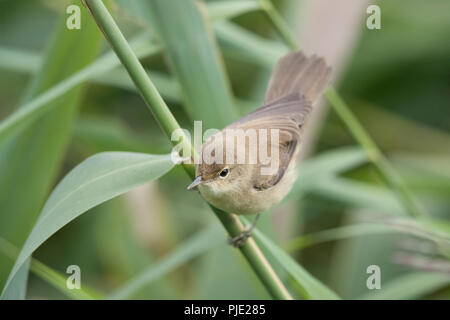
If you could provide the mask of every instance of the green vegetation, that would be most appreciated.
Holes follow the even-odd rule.
[[[298,48],[295,31],[282,15],[286,7],[302,11],[304,7],[287,0],[273,4],[269,0],[165,1],[86,0],[90,13],[81,3],[81,30],[67,30],[65,9],[71,2],[41,1],[34,2],[2,1],[0,15],[0,27],[5,35],[0,41],[0,284],[2,298],[143,299],[220,298],[247,299],[383,299],[450,298],[450,279],[438,268],[450,265],[450,198],[449,71],[448,12],[450,5],[444,0],[431,5],[418,0],[380,1],[383,28],[374,32],[366,29],[363,20],[358,41],[340,83],[324,93],[331,107],[313,153],[299,165],[299,179],[288,197],[278,206],[263,215],[253,238],[238,251],[226,244],[226,235],[237,235],[249,221],[207,206],[198,194],[184,190],[193,174],[193,165],[174,165],[171,160],[170,134],[179,127],[191,130],[194,120],[202,120],[205,128],[220,128],[262,103],[265,85],[275,61],[288,50]],[[67,266],[78,265],[82,271],[82,291],[66,289]],[[382,290],[367,290],[367,266],[378,265],[382,273]],[[191,148],[191,141],[184,135],[182,143]]]

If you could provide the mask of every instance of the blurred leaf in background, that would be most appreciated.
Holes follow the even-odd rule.
[[[437,1],[431,4],[415,0],[411,1],[380,1],[376,3],[382,9],[382,30],[375,32],[364,28],[360,40],[340,86],[344,96],[354,103],[356,114],[381,146],[387,150],[407,182],[421,200],[430,210],[435,218],[450,220],[449,209],[448,166],[437,159],[450,159],[449,137],[450,123],[449,102],[450,98],[450,43],[444,39],[450,30],[450,22],[446,13],[450,8],[448,1]],[[403,238],[397,235],[367,235],[339,242],[334,248],[330,277],[335,288],[345,299],[362,295],[371,296],[364,283],[367,276],[365,269],[368,265],[375,264],[381,267],[385,287],[379,292],[379,297],[403,299],[420,298],[438,288],[447,286],[446,277],[431,273],[427,276],[407,274],[411,267],[395,264],[394,257]],[[322,146],[346,143],[335,126],[336,120],[333,115],[323,133]],[[359,180],[373,180],[368,170],[357,170],[351,175]],[[440,170],[442,180],[432,176],[430,170]],[[383,196],[376,203],[388,203],[387,198]],[[429,289],[420,289],[427,284]],[[445,186],[439,187],[445,179]],[[395,285],[398,289],[389,289]]]
[[[0,151],[0,211],[2,215],[0,227],[0,235],[15,245],[21,247],[34,222],[59,171],[68,144],[83,92],[83,86],[78,86],[66,94],[50,103],[65,106],[43,116],[34,124],[2,145]],[[53,85],[69,76],[93,60],[98,52],[101,41],[101,35],[94,22],[89,19],[87,11],[82,9],[83,27],[79,30],[68,30],[65,26],[65,14],[61,17],[54,27],[55,31],[39,71],[32,80],[21,102],[26,102]],[[3,285],[10,268],[11,264],[7,262],[0,265],[0,284]],[[40,26],[35,21],[30,21],[30,28],[36,30]]]

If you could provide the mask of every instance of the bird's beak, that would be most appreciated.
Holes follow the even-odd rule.
[[[195,190],[195,189],[202,181],[202,176],[198,176],[187,188],[187,190]]]

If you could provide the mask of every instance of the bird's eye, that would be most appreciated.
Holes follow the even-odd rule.
[[[225,168],[219,173],[219,175],[221,178],[225,178],[228,174],[229,173],[229,169]]]

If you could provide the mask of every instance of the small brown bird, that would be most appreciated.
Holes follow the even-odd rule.
[[[265,98],[265,105],[246,115],[207,140],[202,146],[201,152],[203,161],[196,166],[196,178],[188,187],[189,191],[197,187],[204,198],[214,206],[227,212],[243,215],[257,214],[251,226],[240,235],[230,240],[230,244],[237,247],[243,245],[250,235],[260,214],[282,200],[290,190],[296,179],[295,165],[305,122],[311,111],[312,105],[326,86],[330,77],[330,68],[326,66],[324,59],[316,56],[306,57],[302,52],[296,51],[288,54],[279,60],[272,75]],[[234,133],[238,137],[244,135],[244,143],[239,144],[230,133]],[[270,163],[260,154],[264,148],[267,153]]]

